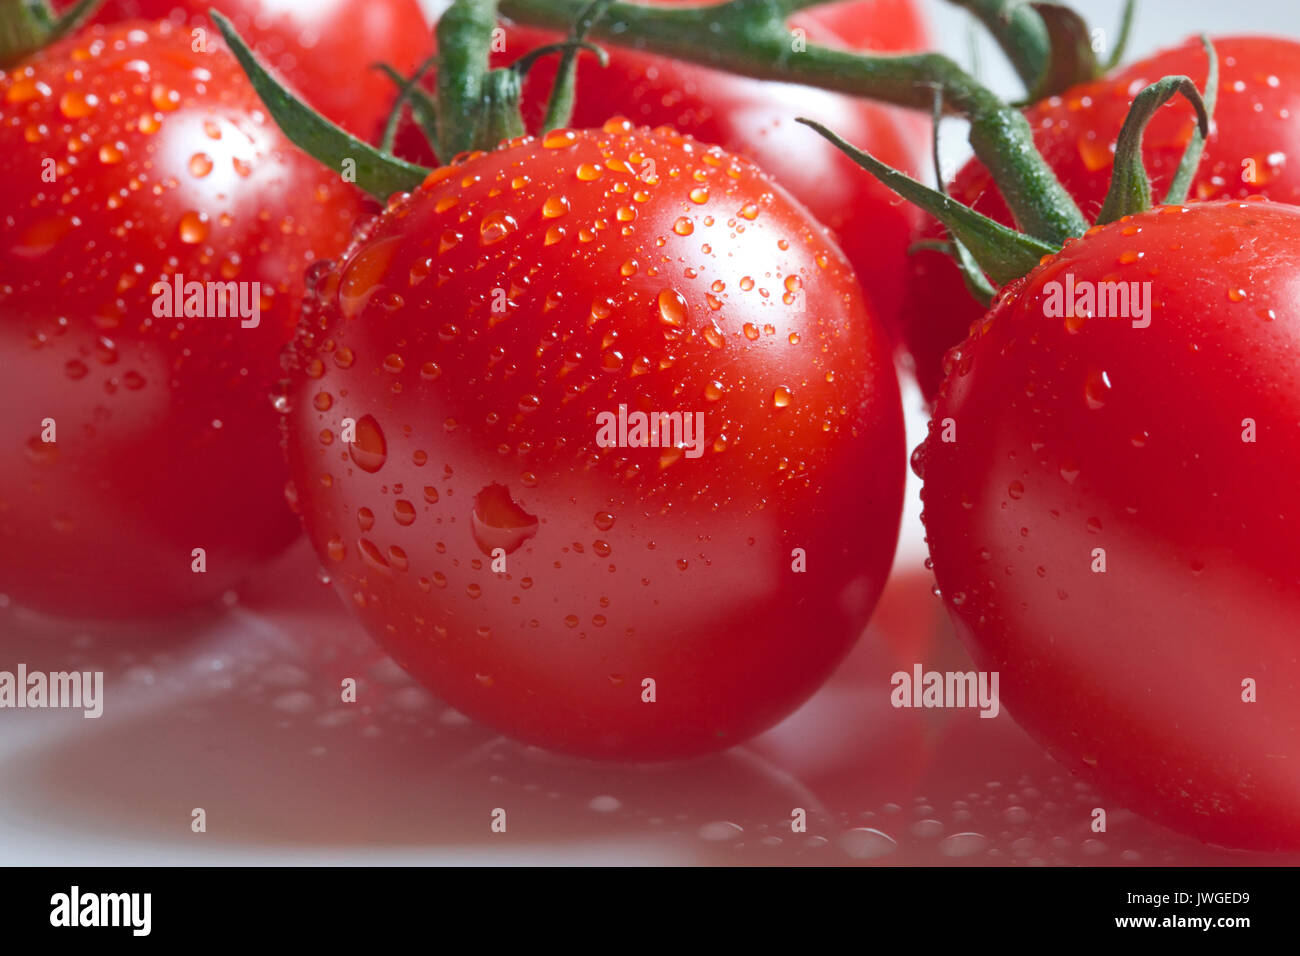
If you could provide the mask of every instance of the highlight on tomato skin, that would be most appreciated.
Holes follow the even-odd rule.
[[[333,267],[319,270],[291,356],[286,439],[297,504],[310,537],[339,595],[396,660],[453,706],[519,740],[578,755],[637,760],[678,758],[726,748],[775,723],[818,688],[861,633],[888,574],[898,530],[904,468],[899,394],[887,341],[834,241],[781,187],[748,162],[666,128],[650,131],[614,119],[595,131],[560,130],[469,156],[434,172],[414,194],[396,199]]]
[[[355,135],[370,140],[378,136],[393,96],[392,84],[371,66],[376,62],[385,62],[407,75],[432,52],[431,29],[417,0],[177,0],[108,0],[96,11],[92,23],[113,24],[129,20],[168,20],[182,30],[198,31],[197,37],[216,36],[207,14],[213,9],[229,17],[241,34],[289,86],[305,96],[317,110]],[[65,0],[60,7],[71,7],[71,0]]]
[[[165,23],[136,22],[79,30],[0,74],[0,176],[6,184],[4,256],[0,256],[0,350],[6,370],[0,388],[0,589],[15,605],[75,619],[162,617],[211,602],[261,567],[293,540],[296,528],[282,497],[287,476],[269,397],[280,374],[277,353],[292,335],[310,263],[342,251],[365,204],[353,188],[292,146],[270,121],[232,56],[214,39],[208,51],[195,52],[190,33]],[[235,286],[222,311],[200,317],[174,308],[173,283]]]
[[[937,398],[931,432],[912,460],[923,479],[924,520],[938,583],[957,629],[980,668],[999,671],[1007,711],[1071,770],[1147,817],[1216,845],[1271,851],[1300,849],[1300,770],[1288,759],[1300,722],[1295,622],[1300,613],[1299,518],[1291,504],[1300,467],[1297,306],[1300,283],[1300,209],[1282,203],[1224,200],[1156,208],[1092,230],[1005,291],[987,317],[949,358],[952,369]]]

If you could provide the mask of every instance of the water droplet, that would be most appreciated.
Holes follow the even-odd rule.
[[[875,859],[887,856],[895,852],[898,848],[897,841],[881,831],[873,828],[862,827],[850,829],[841,834],[836,843],[845,854],[854,859]]]
[[[507,487],[496,482],[485,487],[476,495],[472,513],[472,534],[477,545],[484,554],[490,556],[495,548],[502,548],[508,554],[513,553],[527,540],[537,533],[539,525],[537,517],[526,512],[511,496]]]
[[[973,856],[986,848],[989,840],[984,835],[973,832],[961,832],[945,837],[938,845],[939,852],[943,855],[952,858],[961,858]]]
[[[744,831],[742,827],[734,823],[725,821],[715,821],[704,824],[698,828],[697,833],[698,837],[707,842],[731,842],[743,836]]]
[[[210,156],[205,153],[199,152],[192,155],[189,161],[188,167],[191,174],[197,178],[202,178],[208,175],[211,171],[213,167],[213,162]]]
[[[773,391],[772,400],[773,405],[778,408],[783,408],[788,406],[792,400],[792,393],[786,386],[779,386]]]
[[[190,244],[197,244],[207,238],[209,227],[207,214],[191,210],[182,215],[179,225],[179,236],[183,243]]]
[[[566,196],[556,194],[548,197],[543,204],[542,210],[544,218],[557,218],[567,214],[570,210],[570,202]]]
[[[687,303],[683,296],[674,289],[669,288],[661,290],[658,296],[658,307],[661,320],[666,324],[673,327],[682,327],[687,315]]]
[[[349,447],[349,456],[358,467],[369,473],[378,472],[386,462],[387,456],[386,438],[379,424],[373,416],[366,415],[356,421],[355,440]]]
[[[490,245],[501,241],[518,229],[518,222],[506,212],[498,210],[487,214],[480,223],[480,241],[482,245]]]
[[[1094,370],[1088,373],[1085,383],[1085,398],[1089,408],[1094,410],[1102,408],[1105,404],[1111,390],[1112,384],[1106,371]]]

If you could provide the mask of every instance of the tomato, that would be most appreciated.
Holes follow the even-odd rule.
[[[521,139],[438,170],[415,193],[396,200],[333,268],[320,270],[292,355],[286,424],[289,462],[306,529],[337,590],[393,658],[453,706],[516,738],[552,749],[603,758],[662,759],[721,750],[773,724],[813,692],[857,639],[885,581],[896,541],[902,496],[901,410],[888,342],[867,311],[848,262],[824,230],[771,178],[746,161],[665,128],[652,132],[612,119],[602,129]],[[619,438],[617,418],[652,413],[685,415],[668,448]]]
[[[386,62],[407,75],[433,51],[431,30],[416,0],[161,0],[108,0],[96,15],[96,21],[107,24],[133,18],[170,19],[179,26],[204,28],[209,36],[217,36],[207,12],[212,8],[230,18],[238,32],[278,75],[322,113],[351,132],[369,141],[375,140],[394,98],[392,83],[371,66],[377,61]]]
[[[590,55],[579,57],[573,127],[597,127],[614,115],[625,115],[646,126],[669,125],[702,141],[747,156],[767,170],[835,234],[863,284],[874,312],[895,329],[902,300],[907,247],[923,216],[899,200],[818,135],[794,122],[795,115],[815,118],[900,169],[924,169],[929,124],[912,113],[800,85],[757,80],[605,43],[610,63],[604,68]],[[806,30],[806,41],[845,46],[832,25],[852,24],[853,47],[890,51],[923,48],[927,36],[913,0],[859,0],[816,11],[802,11],[789,22]],[[528,129],[538,130],[555,77],[556,57],[535,64],[525,83],[523,110]],[[563,39],[558,33],[507,23],[504,48],[494,58],[494,65],[505,66],[532,49]],[[409,133],[401,138],[398,153],[427,165],[430,155],[411,145]]]
[[[273,125],[234,60],[215,40],[208,53],[192,53],[189,33],[171,25],[139,22],[114,28],[95,27],[67,38],[0,75],[0,174],[8,185],[0,263],[0,408],[0,592],[21,604],[77,617],[138,616],[198,604],[225,591],[291,539],[295,525],[282,497],[286,478],[269,396],[278,377],[278,351],[291,335],[309,263],[343,251],[361,206],[352,188],[291,145]],[[166,318],[155,284],[178,275],[186,282],[236,282],[247,317]]]
[[[1300,202],[1300,164],[1288,159],[1300,153],[1300,129],[1293,119],[1300,114],[1300,43],[1280,38],[1226,37],[1214,40],[1221,72],[1213,129],[1193,184],[1191,197],[1198,200],[1262,195],[1284,202]],[[1199,38],[1135,63],[1098,82],[1077,87],[1027,110],[1037,146],[1089,219],[1096,217],[1109,187],[1115,141],[1135,93],[1165,75],[1187,74],[1203,89],[1207,70],[1206,54]],[[952,262],[940,252],[921,251],[910,258],[903,336],[915,361],[918,379],[927,397],[933,398],[943,376],[943,353],[962,340],[984,311],[966,290]],[[1180,101],[1152,117],[1143,139],[1143,154],[1156,198],[1165,193],[1196,122],[1191,108]],[[986,169],[973,160],[961,170],[950,190],[953,197],[1002,222],[1013,222]],[[942,234],[932,227],[926,236]]]
[[[937,580],[959,632],[983,669],[999,671],[1002,701],[1017,720],[1065,764],[1157,821],[1219,845],[1259,849],[1300,849],[1300,762],[1294,760],[1300,726],[1300,668],[1295,621],[1300,618],[1300,513],[1294,506],[1296,474],[1300,473],[1300,284],[1300,209],[1288,205],[1231,200],[1163,207],[1095,229],[1013,285],[953,355],[954,370],[938,394],[930,435],[913,459],[924,480],[924,518]],[[1078,296],[1104,282],[1127,283],[1150,308],[1129,307],[1130,318],[1083,317],[1058,308],[1072,284]]]

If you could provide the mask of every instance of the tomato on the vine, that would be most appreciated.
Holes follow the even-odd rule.
[[[415,193],[397,197],[335,267],[320,270],[292,353],[286,447],[305,527],[339,593],[396,660],[453,706],[517,738],[553,749],[606,758],[662,759],[723,749],[773,724],[816,690],[862,631],[890,568],[899,522],[903,463],[901,409],[888,341],[868,312],[848,262],[825,231],[783,188],[749,162],[664,128],[652,132],[612,119],[601,129],[526,137],[436,170]],[[679,415],[682,428],[647,447],[636,415]]]
[[[372,140],[378,133],[395,95],[392,84],[371,66],[377,62],[387,62],[400,72],[409,73],[433,51],[432,34],[417,0],[181,0],[109,0],[97,11],[95,22],[110,24],[129,19],[169,19],[178,26],[215,34],[207,11],[214,9],[230,18],[239,32],[266,64],[324,115],[362,139]]]
[[[575,108],[570,126],[595,129],[613,116],[626,116],[645,127],[668,125],[699,140],[747,157],[771,174],[833,232],[860,279],[874,314],[884,319],[888,330],[896,329],[902,302],[907,247],[923,216],[858,169],[851,160],[792,119],[799,114],[818,119],[897,167],[916,171],[924,165],[927,123],[914,113],[810,87],[750,78],[605,42],[609,63],[604,67],[585,53],[578,60]],[[927,34],[914,0],[855,0],[795,14],[789,22],[805,31],[799,40],[889,53],[924,48]],[[554,57],[534,64],[524,84],[523,113],[530,130],[538,130],[557,69]],[[505,46],[492,57],[495,66],[504,66],[533,49],[562,40],[560,33],[506,22]],[[411,139],[404,137],[405,154],[426,163],[431,157],[410,150]]]
[[[1300,616],[1300,513],[1293,502],[1300,465],[1300,209],[1270,202],[1225,200],[1161,207],[1093,229],[1011,286],[951,356],[953,369],[938,394],[930,436],[913,458],[923,482],[924,518],[937,580],[959,630],[982,669],[1001,672],[1001,698],[1012,715],[1071,769],[1094,779],[1136,811],[1213,843],[1256,849],[1300,849],[1300,676],[1296,624]],[[1118,319],[1112,302],[1129,303]]]
[[[0,262],[0,408],[0,591],[19,604],[81,618],[155,614],[203,602],[225,591],[292,539],[294,521],[282,497],[286,479],[270,396],[278,376],[278,352],[292,334],[308,264],[343,251],[362,204],[354,189],[291,145],[273,124],[231,55],[213,36],[207,52],[194,52],[188,30],[144,21],[80,31],[0,73],[0,175],[8,187]],[[188,316],[158,284],[177,282],[188,302],[192,283],[203,283],[201,317]],[[206,312],[214,283],[232,283],[237,291],[218,318]]]
[[[1213,40],[1220,63],[1220,80],[1212,130],[1192,186],[1191,199],[1202,200],[1263,195],[1285,203],[1300,200],[1300,131],[1300,42],[1276,37],[1224,37]],[[1115,142],[1134,94],[1161,76],[1184,74],[1203,89],[1209,64],[1201,42],[1193,38],[1182,45],[1133,63],[1102,80],[1073,88],[1026,110],[1037,146],[1089,220],[1099,211],[1110,181]],[[917,377],[927,397],[933,398],[943,376],[943,354],[963,339],[985,310],[968,293],[952,261],[943,253],[920,249],[910,257],[902,335],[916,364]],[[1143,142],[1143,155],[1155,196],[1164,195],[1196,123],[1192,109],[1181,103],[1159,110],[1148,124]],[[948,192],[956,199],[1001,222],[1011,225],[1012,219],[988,171],[974,159],[960,171]],[[924,234],[930,239],[943,234],[934,226]]]

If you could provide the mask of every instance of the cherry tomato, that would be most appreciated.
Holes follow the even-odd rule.
[[[336,266],[319,272],[293,352],[286,435],[290,465],[307,531],[339,593],[396,660],[455,707],[523,741],[588,756],[633,759],[671,758],[725,748],[775,723],[814,691],[860,634],[888,573],[899,523],[902,487],[900,402],[888,344],[867,311],[849,264],[827,234],[776,182],[747,161],[664,128],[652,132],[612,119],[601,129],[524,138],[437,170],[416,193],[398,198]],[[623,441],[617,418],[680,412],[683,428],[648,447],[633,429]]]
[[[136,616],[197,604],[223,592],[290,540],[294,521],[282,498],[286,479],[269,395],[278,377],[278,350],[290,338],[310,262],[342,251],[361,206],[352,189],[290,144],[275,128],[231,55],[215,41],[208,52],[193,52],[188,30],[142,22],[82,30],[0,75],[0,173],[7,185],[0,276],[0,349],[6,369],[0,391],[0,592],[25,605],[77,617]],[[205,317],[167,317],[159,284],[177,276],[187,283],[236,282],[241,314],[233,305],[207,312],[208,287],[201,293]]]
[[[322,113],[356,135],[373,142],[394,98],[393,84],[371,66],[382,60],[407,75],[433,51],[431,30],[416,0],[108,0],[96,15],[97,23],[115,23],[127,19],[170,19],[179,26],[205,29],[207,37],[217,35],[207,13],[212,8],[229,17],[238,32],[278,75]]]
[[[1192,187],[1191,198],[1200,200],[1261,195],[1284,202],[1300,202],[1300,165],[1290,159],[1300,153],[1300,129],[1294,119],[1300,112],[1300,43],[1282,38],[1226,37],[1214,39],[1221,70],[1214,126]],[[1077,87],[1027,110],[1037,146],[1090,220],[1100,209],[1110,183],[1115,141],[1135,93],[1165,75],[1186,74],[1203,89],[1208,63],[1199,38],[1132,64],[1101,81]],[[962,340],[984,311],[967,292],[952,262],[941,253],[920,250],[910,258],[903,336],[916,364],[917,377],[927,397],[933,398],[942,377],[944,352]],[[1196,122],[1190,106],[1179,100],[1150,119],[1143,141],[1143,154],[1156,198],[1165,193]],[[987,171],[974,160],[961,169],[950,192],[956,198],[1003,223],[1013,222]],[[942,235],[932,226],[927,237]]]
[[[831,227],[862,282],[874,312],[887,319],[887,329],[896,329],[904,286],[907,246],[923,220],[921,214],[884,188],[818,135],[794,122],[796,115],[816,118],[901,169],[918,170],[925,162],[928,122],[911,113],[804,86],[757,80],[605,43],[610,60],[605,68],[587,54],[579,58],[574,127],[598,127],[611,116],[626,115],[646,126],[669,125],[700,140],[749,157],[774,176],[824,224]],[[927,35],[913,0],[857,0],[816,11],[801,11],[789,21],[806,32],[803,41],[845,46],[835,27],[851,28],[849,46],[890,52],[924,47]],[[525,82],[523,110],[529,130],[539,130],[555,75],[555,57],[536,63]],[[507,23],[504,48],[495,55],[494,64],[503,67],[533,49],[563,39],[557,33]],[[433,158],[407,127],[399,139],[398,154],[428,165]]]
[[[982,668],[1000,672],[1001,699],[1013,716],[1071,769],[1091,778],[1130,807],[1176,829],[1227,847],[1300,849],[1300,763],[1295,758],[1300,722],[1300,672],[1295,621],[1300,617],[1300,514],[1293,505],[1300,468],[1300,302],[1300,209],[1288,205],[1224,200],[1163,207],[1095,229],[1011,287],[952,357],[954,368],[938,395],[930,435],[913,459],[924,480],[924,518],[937,580],[959,632]],[[1115,286],[1106,291],[1105,317],[1098,297],[1088,318],[1086,295],[1100,296],[1103,283],[1125,283],[1127,310]]]

